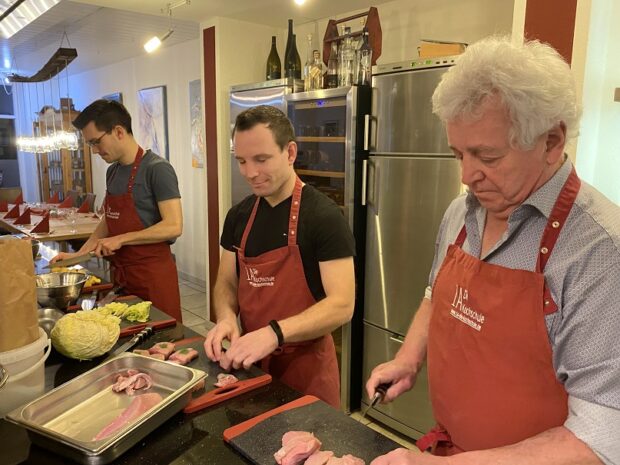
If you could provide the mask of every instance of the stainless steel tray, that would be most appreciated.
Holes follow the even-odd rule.
[[[191,389],[208,375],[203,371],[130,353],[125,353],[52,390],[31,402],[9,413],[6,420],[27,428],[32,442],[83,464],[105,464],[115,459],[175,414],[184,408],[191,398]],[[108,438],[93,442],[93,437],[122,412],[135,397],[112,391],[111,387],[118,373],[134,368],[152,376],[153,385],[147,392],[159,393],[163,399],[160,403]]]

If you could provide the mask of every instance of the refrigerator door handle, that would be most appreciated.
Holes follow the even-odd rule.
[[[368,164],[368,160],[364,159],[362,163],[362,177],[361,200],[361,205],[366,207],[367,203],[367,186]]]
[[[367,162],[366,177],[366,190],[365,201],[368,206],[374,208],[374,214],[378,216],[378,197],[379,193],[378,182],[378,173],[379,167],[377,163],[371,158]]]
[[[404,342],[404,337],[403,337],[399,335],[392,335],[388,338],[390,338],[390,340],[399,344],[403,344]]]
[[[375,120],[375,117],[369,114],[365,114],[364,117],[364,143],[363,147],[365,151],[368,151],[370,146],[371,126],[370,128],[371,122]]]

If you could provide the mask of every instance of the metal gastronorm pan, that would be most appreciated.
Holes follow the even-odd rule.
[[[32,442],[81,463],[91,465],[105,464],[115,459],[175,414],[184,408],[191,399],[191,390],[207,376],[203,371],[126,352],[58,387],[29,403],[14,410],[7,416],[7,420],[27,428]],[[130,404],[134,397],[113,392],[111,388],[117,374],[128,369],[134,369],[147,373],[152,377],[153,385],[147,392],[156,392],[164,398],[160,403],[108,438],[96,442],[91,439],[111,422]]]

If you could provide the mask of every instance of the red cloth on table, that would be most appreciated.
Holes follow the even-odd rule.
[[[86,201],[84,201],[77,211],[79,213],[89,213],[90,211],[90,206],[88,202]]]
[[[34,227],[30,232],[33,233],[49,233],[50,230],[49,225],[49,213],[47,213],[40,222],[36,225]]]
[[[4,200],[0,200],[0,212],[8,212],[8,201]]]
[[[28,224],[31,224],[31,215],[30,208],[26,208],[26,210],[16,220],[14,224],[24,225]]]
[[[57,192],[55,192],[53,196],[48,200],[48,203],[52,204],[56,204],[60,203],[59,193]]]
[[[15,199],[13,203],[19,205],[23,203],[24,202],[23,198],[23,194],[21,192]]]
[[[5,219],[16,219],[20,217],[19,205],[14,205],[14,207],[5,215]]]
[[[58,206],[58,208],[69,208],[73,207],[73,201],[72,197],[66,197]]]

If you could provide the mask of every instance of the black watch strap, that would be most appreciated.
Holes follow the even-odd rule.
[[[284,337],[281,328],[279,324],[276,320],[270,320],[269,325],[277,336],[278,343],[278,347],[281,347],[284,343]]]

